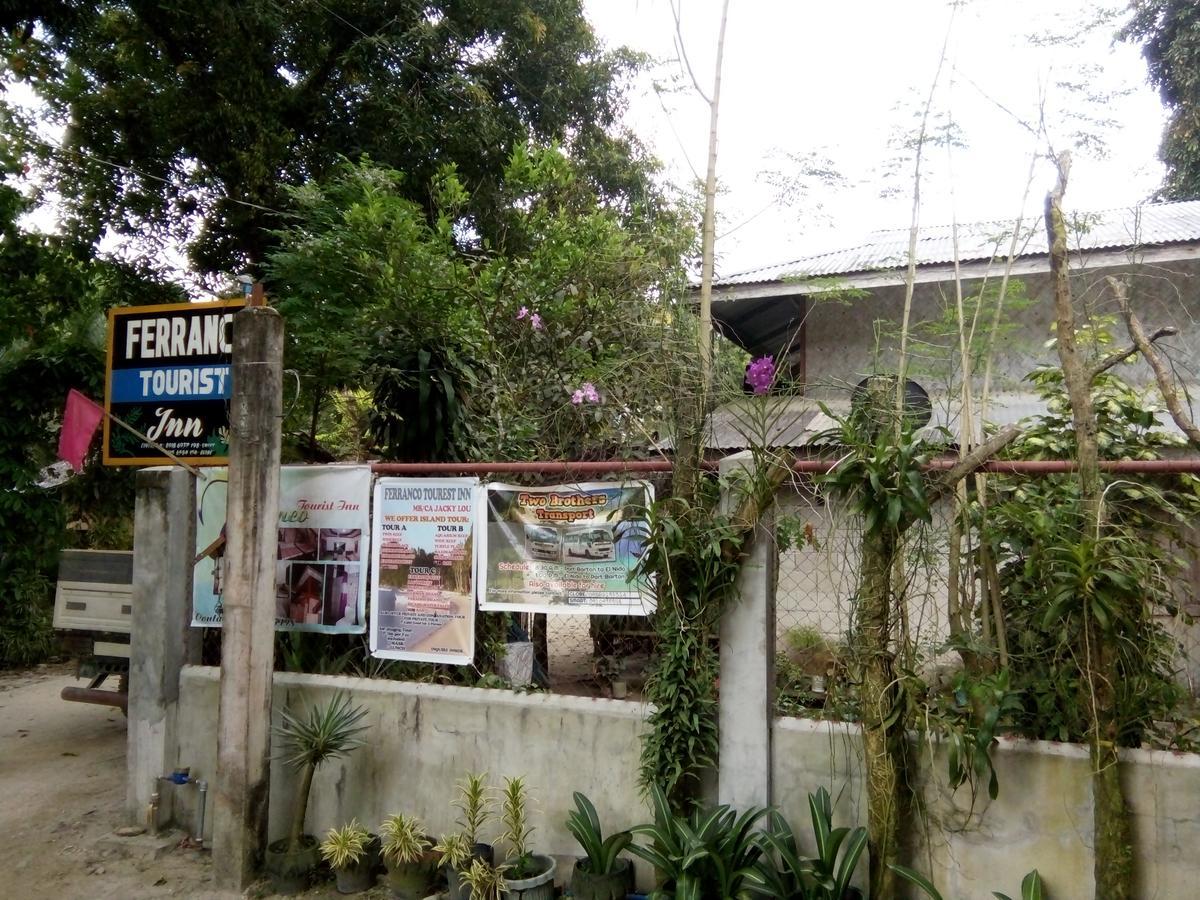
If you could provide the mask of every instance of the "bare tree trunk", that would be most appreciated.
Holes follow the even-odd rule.
[[[1130,900],[1134,897],[1135,869],[1131,822],[1121,786],[1117,743],[1119,724],[1114,693],[1116,679],[1115,648],[1085,607],[1085,680],[1091,693],[1092,723],[1089,740],[1092,765],[1095,897],[1099,900]],[[1057,348],[1074,420],[1081,499],[1081,536],[1100,528],[1101,489],[1095,414],[1090,391],[1094,370],[1089,371],[1075,345],[1075,320],[1069,278],[1065,226],[1061,205],[1071,162],[1066,152],[1057,159],[1059,174],[1055,188],[1047,196],[1045,213],[1057,326]]]
[[[716,170],[718,142],[718,119],[724,46],[729,0],[723,0],[716,55],[713,91],[710,100],[710,126],[708,156],[705,185],[705,207],[702,235],[702,260],[700,298],[700,355],[703,392],[706,398],[711,390],[712,370],[712,332],[711,299],[715,249],[715,199],[717,183]]]
[[[891,593],[890,589],[892,562],[898,543],[898,534],[884,530],[865,534],[862,548],[863,584],[859,599],[859,616],[865,657],[862,664],[863,737],[868,788],[868,842],[870,897],[895,897],[896,878],[889,865],[898,862],[901,809],[905,795],[902,771],[903,717],[896,708],[901,699],[892,650]]]

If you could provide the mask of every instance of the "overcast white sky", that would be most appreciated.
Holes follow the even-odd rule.
[[[1056,150],[1072,146],[1080,129],[1103,138],[1103,155],[1091,144],[1075,148],[1066,206],[1080,211],[1132,205],[1151,195],[1163,176],[1156,154],[1165,116],[1155,91],[1148,86],[1139,48],[1111,40],[1120,19],[1094,29],[1077,45],[1038,45],[1037,40],[1075,31],[1098,7],[1078,0],[971,0],[953,11],[944,0],[861,0],[839,3],[804,0],[730,0],[720,112],[718,175],[724,193],[718,198],[720,270],[727,274],[761,264],[786,261],[826,247],[853,243],[871,229],[908,226],[911,210],[911,161],[889,176],[898,155],[893,140],[916,134],[917,116],[932,86],[944,40],[947,48],[934,99],[935,110],[952,119],[966,147],[927,146],[920,221],[929,224],[1013,218],[1020,208],[1033,152],[1047,147],[1016,122],[1017,117],[1036,125],[1043,95],[1046,126]],[[587,15],[608,46],[626,45],[667,61],[635,86],[626,122],[654,149],[678,184],[705,172],[709,106],[691,90],[676,61],[673,19],[669,0],[586,0]],[[780,203],[764,172],[789,170],[788,153],[828,156],[846,179],[845,188],[821,189],[804,204]],[[682,14],[684,46],[704,90],[710,91],[721,0],[675,0]],[[1044,161],[1036,171],[1025,207],[1036,216],[1054,176]],[[674,76],[681,90],[660,95],[651,86]],[[1094,125],[1076,120],[1076,115],[1111,120]]]

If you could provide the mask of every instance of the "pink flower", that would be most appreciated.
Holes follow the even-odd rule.
[[[543,321],[541,316],[535,311],[530,317],[530,323],[534,330],[538,331],[543,330]]]
[[[521,306],[516,316],[516,320],[521,321],[529,315],[529,309],[525,306]]]
[[[581,387],[573,391],[571,395],[571,402],[575,405],[580,405],[584,403],[599,403],[601,398],[594,385],[590,382],[584,382]]]
[[[758,395],[765,394],[769,391],[774,380],[775,372],[775,365],[771,356],[763,356],[751,362],[746,371],[745,382],[751,386],[754,394]]]

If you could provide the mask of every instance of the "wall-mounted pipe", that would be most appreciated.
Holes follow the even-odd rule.
[[[375,462],[371,464],[372,471],[382,475],[513,474],[571,475],[672,472],[674,467],[669,459],[649,460],[567,461],[460,463],[411,463]],[[1099,467],[1104,471],[1128,474],[1200,474],[1200,456],[1187,458],[1144,460],[1102,460]],[[978,471],[990,473],[1040,475],[1071,472],[1077,469],[1075,460],[990,460],[979,466]],[[837,463],[833,458],[797,458],[791,466],[796,472],[818,474],[827,472]],[[951,468],[961,460],[956,456],[943,456],[931,460],[924,468],[936,471]],[[719,461],[709,460],[704,463],[705,468],[716,469]]]
[[[194,839],[199,846],[203,847],[204,839],[204,831],[208,790],[208,784],[206,780],[199,780],[195,782],[198,790],[198,823]]]
[[[115,707],[127,712],[128,702],[128,697],[127,693],[94,688],[88,688],[69,686],[63,688],[60,695],[63,700]]]

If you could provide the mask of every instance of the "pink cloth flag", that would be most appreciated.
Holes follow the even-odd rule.
[[[69,389],[60,437],[58,451],[59,458],[70,463],[75,471],[83,471],[83,462],[96,431],[105,413],[102,407],[74,389]]]

